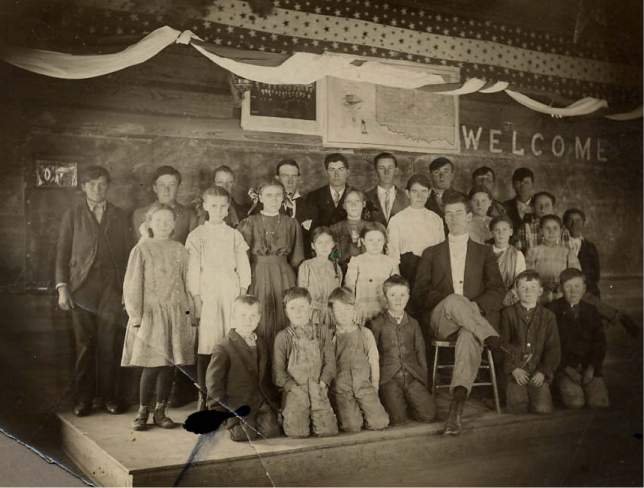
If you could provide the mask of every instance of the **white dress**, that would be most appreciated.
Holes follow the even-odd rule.
[[[247,288],[251,281],[251,272],[247,252],[248,246],[240,232],[224,223],[212,224],[206,222],[198,227],[189,234],[185,244],[189,252],[188,271],[188,290],[192,296],[201,296],[202,306],[198,337],[198,354],[211,354],[215,345],[225,338],[231,326],[231,316],[233,300],[240,294],[240,288]]]
[[[391,257],[384,255],[373,255],[365,253],[358,256],[352,257],[349,263],[345,280],[345,286],[355,293],[356,305],[360,306],[365,315],[365,319],[370,319],[378,315],[385,309],[386,303],[382,285],[387,278],[394,274],[399,274],[399,268],[397,262]]]

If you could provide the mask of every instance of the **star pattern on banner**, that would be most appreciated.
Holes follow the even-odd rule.
[[[218,0],[205,19],[195,19],[182,25],[167,16],[136,14],[136,19],[131,12],[85,8],[70,16],[75,38],[86,45],[97,44],[94,40],[104,36],[129,34],[143,36],[163,24],[182,30],[189,29],[205,41],[221,46],[280,53],[303,52],[321,53],[325,51],[460,67],[462,82],[471,77],[508,81],[514,89],[554,93],[573,99],[589,96],[608,99],[612,103],[641,101],[641,70],[627,63],[618,63],[603,49],[572,45],[568,40],[542,32],[530,32],[520,28],[460,17],[435,14],[422,9],[402,8],[379,2],[365,2],[286,0],[275,2],[274,13],[263,19],[254,15],[246,3],[236,0]]]

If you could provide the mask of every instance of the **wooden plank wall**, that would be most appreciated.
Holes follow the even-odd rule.
[[[25,215],[25,182],[35,158],[72,158],[82,165],[103,164],[114,176],[109,198],[130,210],[150,201],[149,177],[156,165],[174,164],[185,176],[178,198],[189,203],[209,183],[212,169],[220,164],[228,164],[239,174],[235,197],[243,201],[248,186],[272,175],[275,162],[284,157],[293,157],[301,163],[305,192],[324,184],[322,160],[326,151],[317,137],[249,132],[240,130],[228,91],[225,72],[186,46],[173,46],[146,63],[99,79],[72,81],[43,78],[6,65],[0,65],[0,78],[4,87],[0,99],[5,112],[0,123],[0,147],[2,158],[0,225],[0,265],[5,285],[25,281],[26,234],[28,225]],[[519,106],[504,95],[461,96],[461,130],[477,132],[481,127],[478,149],[463,144],[462,153],[452,157],[458,168],[456,187],[468,190],[471,170],[485,163],[498,172],[498,195],[501,200],[511,196],[510,175],[521,164],[537,172],[537,188],[550,190],[560,198],[556,208],[560,213],[571,205],[585,208],[590,218],[588,237],[597,242],[608,275],[642,275],[642,126],[587,118],[556,120]],[[351,154],[351,184],[366,190],[376,181],[369,161],[377,151],[356,151]],[[428,163],[436,155],[408,153],[400,155],[400,181],[403,185],[413,172],[426,172]],[[591,160],[575,158],[574,137],[591,138]],[[552,154],[551,141],[560,134],[567,148],[560,158]],[[535,157],[530,150],[533,135],[538,132],[544,136],[538,143],[544,154]],[[526,150],[523,156],[512,154],[513,130],[516,134],[514,147]],[[597,140],[601,138],[602,149],[597,159]],[[501,131],[492,135],[494,142],[490,147],[490,129]]]

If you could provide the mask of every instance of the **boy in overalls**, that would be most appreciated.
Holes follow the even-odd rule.
[[[286,291],[284,298],[285,311],[290,325],[276,335],[274,346],[273,371],[274,382],[282,391],[282,402],[283,430],[288,437],[308,437],[312,433],[318,436],[334,435],[338,433],[337,421],[328,398],[328,385],[334,380],[336,365],[332,342],[327,328],[315,328],[311,322],[311,296],[305,288],[293,287]]]
[[[379,356],[373,332],[355,322],[355,300],[352,292],[345,288],[336,288],[329,297],[329,304],[333,321],[336,326],[335,347],[337,373],[332,391],[341,431],[350,432],[358,432],[364,427],[370,430],[381,430],[389,425],[389,417],[379,399],[378,390],[380,373]]]

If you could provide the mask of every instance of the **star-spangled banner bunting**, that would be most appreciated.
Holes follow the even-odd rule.
[[[66,28],[73,31],[75,39],[88,45],[103,37],[123,35],[144,35],[165,24],[182,29],[189,29],[206,41],[222,47],[231,47],[264,52],[337,52],[459,67],[463,81],[472,78],[509,82],[513,89],[546,93],[556,93],[571,99],[590,97],[607,99],[611,104],[625,102],[641,102],[641,69],[635,60],[621,59],[606,46],[597,44],[573,45],[571,41],[543,32],[526,31],[509,25],[498,25],[461,16],[446,16],[419,9],[392,6],[385,2],[328,0],[323,2],[288,0],[276,0],[274,12],[265,18],[255,16],[246,3],[238,0],[222,0],[215,2],[206,17],[178,25],[166,16],[138,14],[123,10],[123,3],[114,0],[109,9],[79,9],[67,16],[70,20]]]

